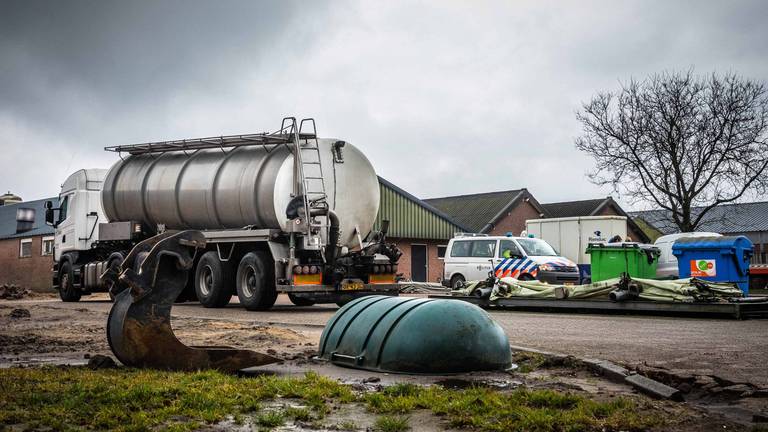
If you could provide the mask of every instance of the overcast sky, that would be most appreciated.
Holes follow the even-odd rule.
[[[595,91],[616,89],[621,81],[663,70],[696,68],[699,73],[732,71],[762,81],[768,74],[768,2],[570,1],[365,2],[153,1],[0,1],[0,189],[9,190],[28,200],[56,195],[63,180],[75,169],[97,167],[108,168],[117,157],[102,150],[104,146],[156,140],[275,130],[284,115],[317,118],[319,134],[347,140],[365,151],[379,174],[421,198],[527,187],[542,202],[595,198],[612,194],[589,183],[584,174],[593,166],[590,158],[574,149],[573,139],[581,132],[573,114]]]

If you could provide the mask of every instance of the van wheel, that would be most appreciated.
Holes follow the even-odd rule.
[[[195,270],[195,292],[199,301],[204,307],[211,308],[218,308],[226,306],[230,301],[232,294],[233,272],[228,264],[220,261],[217,253],[213,251],[208,251],[200,259]]]
[[[248,253],[242,258],[238,267],[236,282],[237,293],[240,303],[248,310],[269,310],[274,304],[277,297],[273,273],[273,265],[271,265],[271,258],[264,252],[258,251]]]
[[[82,295],[81,291],[74,286],[74,275],[71,263],[69,261],[65,261],[61,266],[59,273],[59,294],[62,301],[67,302],[76,302],[80,300]]]
[[[290,300],[294,305],[299,306],[311,306],[315,304],[315,301],[302,297],[298,297],[293,294],[288,293],[288,296]]]
[[[521,275],[518,279],[518,280],[523,281],[532,281],[536,279],[531,275],[526,273],[526,274]]]
[[[465,279],[462,275],[458,274],[452,277],[450,281],[451,288],[455,290],[458,289],[463,288],[465,285]]]

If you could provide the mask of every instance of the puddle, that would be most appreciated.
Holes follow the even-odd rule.
[[[474,387],[479,387],[490,388],[498,390],[503,390],[515,388],[520,386],[523,382],[517,381],[495,379],[485,380],[472,380],[456,378],[446,378],[433,383],[447,389],[452,389],[459,390]]]

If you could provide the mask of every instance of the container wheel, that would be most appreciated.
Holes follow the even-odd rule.
[[[298,297],[293,294],[288,293],[288,296],[290,300],[294,305],[299,306],[311,306],[315,304],[315,301],[302,297]]]
[[[232,296],[233,272],[229,264],[219,260],[218,255],[215,251],[209,251],[202,255],[196,267],[194,280],[195,290],[198,299],[203,306],[209,308],[218,308],[226,306],[229,302]]]
[[[68,261],[64,261],[61,266],[59,272],[59,290],[60,298],[65,302],[76,302],[80,300],[82,294],[80,290],[74,286],[74,275],[71,263]]]
[[[274,267],[271,262],[272,260],[266,252],[258,251],[246,254],[241,260],[237,270],[236,285],[237,294],[240,302],[247,310],[269,310],[274,304],[277,297],[273,273]]]

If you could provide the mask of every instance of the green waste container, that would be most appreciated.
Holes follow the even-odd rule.
[[[652,245],[628,242],[620,243],[590,243],[586,251],[590,255],[591,267],[591,281],[596,282],[621,276],[623,272],[632,277],[652,279],[656,277],[656,271],[660,252],[658,248]]]

